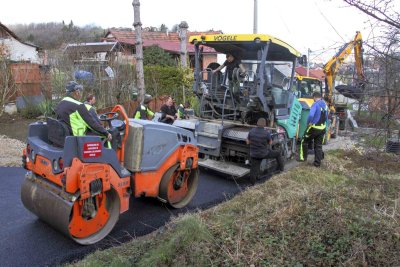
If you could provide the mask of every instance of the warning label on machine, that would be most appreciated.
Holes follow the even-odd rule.
[[[95,158],[100,157],[102,153],[102,149],[101,142],[88,142],[84,144],[83,153],[83,158]]]

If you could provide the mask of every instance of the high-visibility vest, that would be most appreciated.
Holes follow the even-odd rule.
[[[76,112],[72,112],[69,116],[71,129],[74,136],[84,136],[86,132],[89,127],[87,123],[85,121],[80,115],[78,111],[74,111]],[[70,97],[64,97],[62,101],[68,101],[74,103],[78,105],[81,105],[82,103]]]

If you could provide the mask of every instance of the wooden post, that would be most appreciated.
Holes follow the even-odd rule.
[[[136,46],[136,51],[135,55],[136,59],[136,70],[138,94],[140,103],[143,103],[145,94],[144,74],[143,65],[143,54],[142,31],[142,27],[141,29],[142,24],[140,20],[140,1],[138,0],[133,0],[132,5],[133,5],[134,15],[134,21],[133,25],[135,30]]]
[[[187,54],[187,30],[189,26],[188,25],[186,21],[182,21],[179,25],[179,29],[178,31],[180,42],[180,53],[181,65],[182,69],[188,68],[187,67],[187,61],[188,63]],[[184,103],[186,100],[185,92],[185,88],[186,87],[182,86],[183,100]]]
[[[179,24],[179,30],[178,30],[180,42],[180,55],[182,69],[187,67],[187,30],[189,26],[188,26],[187,22],[183,21]]]

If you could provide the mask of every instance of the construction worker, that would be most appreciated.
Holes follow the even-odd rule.
[[[161,114],[159,121],[164,123],[171,124],[177,119],[177,113],[176,109],[174,105],[174,102],[171,96],[169,96],[165,104],[161,106],[160,110]]]
[[[257,127],[250,130],[246,143],[250,145],[250,156],[251,160],[250,179],[251,183],[254,185],[256,181],[259,177],[260,166],[263,159],[271,158],[275,158],[277,162],[279,171],[284,171],[284,160],[281,151],[273,150],[270,147],[272,140],[270,132],[266,128],[266,119],[260,117],[257,122]]]
[[[187,100],[184,105],[182,104],[179,105],[178,110],[178,118],[181,119],[187,119],[190,117],[187,115],[186,108],[187,110],[190,106],[190,104]]]
[[[109,142],[112,138],[111,134],[100,124],[96,121],[90,113],[87,107],[83,103],[79,101],[81,98],[81,93],[83,89],[83,86],[74,81],[69,81],[66,86],[66,95],[56,107],[56,111],[57,119],[60,120],[66,124],[70,130],[70,134],[77,136],[82,136],[86,135],[87,130],[89,129],[97,133],[98,135],[106,137]]]
[[[325,102],[321,97],[322,97],[320,92],[313,92],[314,103],[311,107],[309,115],[307,121],[308,126],[303,137],[301,141],[300,146],[299,161],[307,161],[308,149],[310,142],[314,142],[314,151],[315,157],[314,162],[314,166],[319,167],[324,156],[322,146],[324,140],[326,129],[326,123],[328,116],[328,108]]]
[[[152,100],[152,96],[147,94],[146,94],[142,105],[141,103],[137,108],[134,117],[136,119],[140,119],[144,120],[151,119],[154,117],[154,112],[152,112],[148,106],[149,104]]]
[[[224,63],[214,70],[211,72],[215,73],[222,70],[225,66],[226,68],[226,74],[228,78],[229,84],[229,88],[231,91],[237,103],[241,103],[240,102],[239,81],[235,80],[233,76],[234,69],[238,68],[240,71],[240,73],[245,73],[246,70],[241,62],[242,61],[233,55],[234,54],[227,53],[226,56],[226,60]]]
[[[86,97],[86,101],[84,103],[89,112],[98,123],[101,124],[101,122],[99,118],[95,108],[94,105],[96,103],[96,99],[95,95],[91,94],[90,94]]]

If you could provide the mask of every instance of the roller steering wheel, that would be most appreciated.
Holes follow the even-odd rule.
[[[99,120],[105,122],[107,122],[108,123],[110,128],[111,128],[111,121],[117,118],[118,118],[119,114],[116,112],[109,112],[105,113],[98,115]]]

